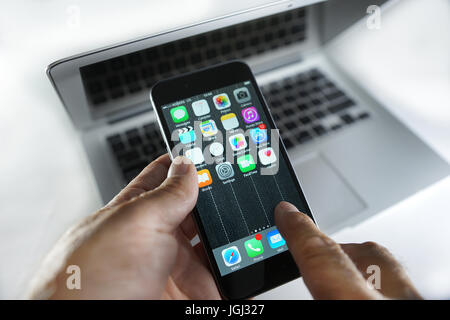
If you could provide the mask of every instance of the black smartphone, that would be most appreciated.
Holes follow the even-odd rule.
[[[183,154],[194,162],[198,175],[199,194],[194,216],[200,238],[206,251],[217,285],[223,297],[229,299],[249,298],[299,277],[299,272],[283,238],[274,224],[274,208],[281,201],[289,201],[312,218],[311,212],[263,96],[248,65],[239,61],[232,61],[161,81],[152,88],[150,96],[165,142],[172,157]]]

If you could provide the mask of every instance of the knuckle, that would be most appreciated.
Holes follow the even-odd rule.
[[[167,180],[166,181],[161,189],[165,192],[176,198],[183,198],[190,194],[190,188],[187,188],[185,184],[184,184],[182,180],[184,178],[181,176],[174,176]]]
[[[316,237],[312,237],[314,238],[309,239],[302,244],[299,249],[302,259],[310,264],[319,264],[328,259],[341,256],[342,250],[337,243],[328,241],[322,237],[317,237],[320,239],[315,239]],[[319,245],[317,245],[317,241],[323,242]]]

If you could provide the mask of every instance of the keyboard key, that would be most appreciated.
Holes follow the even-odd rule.
[[[276,95],[280,92],[278,88],[274,87],[273,86],[270,90],[270,95]]]
[[[296,135],[296,138],[299,143],[304,143],[312,139],[312,137],[309,132],[306,131],[302,131]]]
[[[270,107],[276,108],[280,107],[282,104],[280,100],[273,100],[268,103],[272,106]]]
[[[365,112],[361,114],[358,116],[358,120],[359,118],[360,120],[369,118],[370,114],[369,116],[369,113]]]
[[[139,160],[141,158],[139,152],[136,150],[130,150],[132,151],[127,151],[118,155],[118,157],[119,164],[122,166],[120,167],[125,166],[129,163]]]
[[[335,124],[337,125],[334,125],[330,128],[335,131],[341,128],[342,126],[339,124]]]
[[[141,145],[143,142],[142,138],[139,136],[134,136],[136,137],[132,137],[128,139],[129,144],[134,147]]]
[[[335,100],[344,96],[346,95],[341,91],[339,90],[329,93],[326,93],[325,96],[329,101]]]
[[[126,134],[129,144],[134,147],[142,144],[142,139],[138,130],[139,129],[134,129],[126,131]]]
[[[326,129],[321,125],[317,125],[312,128],[315,133],[319,136],[320,136],[326,133]]]
[[[311,100],[311,103],[316,106],[319,105],[323,104],[322,103],[319,99],[315,98]]]
[[[332,106],[331,106],[327,109],[332,113],[336,113],[347,109],[355,105],[353,101],[349,99]]]
[[[350,124],[354,122],[354,121],[353,117],[347,114],[343,115],[342,114],[341,118],[346,124]]]
[[[285,124],[285,126],[288,130],[292,130],[296,128],[298,126],[293,122],[289,122]]]
[[[292,90],[293,89],[293,85],[289,83],[285,83],[287,84],[284,84],[283,88],[288,91]]]
[[[114,153],[118,153],[124,150],[125,150],[125,145],[122,140],[121,136],[117,134],[118,135],[114,135],[107,138],[107,140]]]
[[[325,113],[322,111],[317,111],[313,113],[313,114],[316,118],[321,119],[324,117],[325,117]]]
[[[319,70],[315,69],[314,69],[310,72],[310,76],[311,80],[316,81],[316,82],[323,78],[324,78],[324,76]]]
[[[122,142],[122,139],[120,135],[118,134],[115,135],[107,137],[107,140],[110,145],[112,145]]]
[[[143,87],[137,82],[133,83],[127,84],[127,87],[130,93],[134,93],[139,91],[143,89]]]
[[[294,96],[290,95],[289,95],[285,97],[285,99],[287,102],[291,102],[295,101],[295,100]]]
[[[300,117],[299,120],[301,123],[305,125],[311,122],[311,118],[310,118],[306,116],[302,117]]]
[[[122,88],[118,87],[119,88],[111,89],[111,97],[112,99],[116,99],[124,96],[125,95],[125,91]]]
[[[144,154],[149,156],[153,156],[157,150],[156,146],[152,143],[148,143],[148,144],[143,145],[142,149]]]
[[[309,95],[307,91],[301,90],[299,91],[298,92],[298,96],[302,98],[308,97]]]
[[[309,109],[309,106],[305,103],[300,103],[302,104],[298,104],[297,107],[300,111],[305,111]]]
[[[94,105],[98,105],[103,103],[107,101],[107,97],[106,96],[104,93],[101,93],[91,97],[91,100]]]
[[[293,147],[295,145],[288,139],[283,139],[283,142],[287,150],[288,149],[289,149]]]
[[[143,126],[143,128],[145,133],[147,133],[152,134],[156,132],[159,132],[159,129],[155,123],[150,123]]]
[[[287,115],[285,116],[289,117],[295,114],[294,110],[292,109],[286,109],[283,111],[284,115]]]

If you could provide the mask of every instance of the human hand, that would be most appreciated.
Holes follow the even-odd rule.
[[[188,158],[178,157],[171,163],[167,153],[150,164],[106,206],[69,232],[61,239],[50,257],[50,265],[62,260],[57,275],[38,290],[34,297],[39,297],[39,292],[51,292],[50,298],[61,299],[219,299],[220,296],[208,267],[207,261],[202,245],[191,246],[190,241],[197,233],[190,212],[194,208],[198,194],[198,185],[195,167]],[[78,265],[81,271],[81,290],[70,290],[65,286],[68,275],[64,272],[68,265]],[[61,252],[70,252],[65,259],[61,259]]]
[[[275,208],[275,222],[280,232],[285,239],[289,249],[302,275],[305,284],[315,299],[421,299],[420,295],[411,282],[403,268],[385,248],[373,242],[368,242],[361,244],[338,244],[321,232],[308,216],[298,211],[296,207],[286,202],[282,202]],[[380,267],[381,275],[381,288],[377,290],[371,288],[365,280],[371,275],[366,273],[368,265],[376,265]]]

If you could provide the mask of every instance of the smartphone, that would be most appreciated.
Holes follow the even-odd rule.
[[[299,271],[288,249],[285,241],[274,224],[274,209],[280,201],[290,201],[301,211],[313,218],[310,210],[277,129],[263,96],[248,65],[239,61],[231,61],[158,82],[151,90],[150,98],[171,158],[184,155],[192,160],[197,169],[199,193],[197,204],[193,214],[201,241],[205,249],[219,290],[224,299],[240,299],[249,298],[299,277]]]

